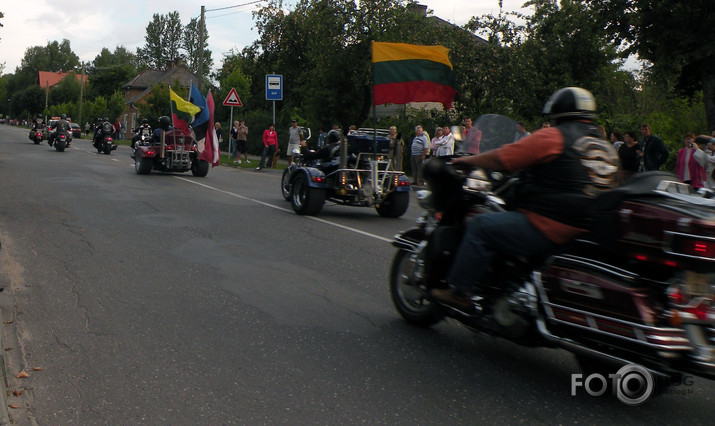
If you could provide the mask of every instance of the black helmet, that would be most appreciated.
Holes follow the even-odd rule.
[[[558,121],[566,119],[594,119],[596,114],[596,103],[594,97],[588,90],[577,87],[566,87],[558,90],[549,98],[544,107],[542,113],[550,118]]]
[[[171,119],[167,116],[161,116],[158,121],[159,121],[159,125],[161,129],[165,130],[169,130],[168,129],[171,123]]]
[[[141,123],[142,125],[147,124],[149,123],[148,119],[145,118],[141,120]]]
[[[60,120],[61,119],[63,120],[67,118],[66,114],[61,114],[60,116]]]
[[[100,117],[98,117],[96,121],[98,123],[102,123],[103,119]]]
[[[326,139],[326,143],[336,143],[340,141],[340,134],[338,130],[331,130],[328,134]]]
[[[43,115],[40,113],[39,112],[36,116],[36,118],[41,119],[43,118]]]
[[[101,120],[105,121],[109,121],[109,118],[107,117],[105,117]]]

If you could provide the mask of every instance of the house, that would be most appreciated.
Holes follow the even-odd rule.
[[[63,79],[70,74],[74,74],[77,80],[81,85],[82,79],[82,74],[78,74],[70,72],[61,72],[38,71],[38,83],[43,89],[47,89],[51,88],[59,83]],[[88,80],[86,74],[84,77],[84,83],[86,87]]]
[[[173,61],[169,61],[164,70],[146,69],[142,71],[130,81],[121,87],[125,94],[125,110],[123,116],[123,120],[127,129],[133,129],[138,127],[137,119],[138,111],[135,104],[144,102],[144,98],[150,93],[153,85],[169,85],[179,81],[179,88],[186,88],[190,87],[191,82],[198,83],[198,77],[191,72],[183,62],[178,58]]]

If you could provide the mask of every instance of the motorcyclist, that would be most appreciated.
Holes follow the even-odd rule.
[[[141,122],[141,125],[134,130],[133,131],[135,134],[132,139],[131,144],[131,148],[134,149],[136,144],[141,138],[142,134],[146,132],[149,136],[153,133],[150,125],[148,119],[144,118]]]
[[[93,142],[93,147],[98,148],[104,136],[112,136],[113,132],[113,125],[109,121],[108,117],[101,117],[97,119],[97,120]]]
[[[162,131],[168,131],[172,129],[171,123],[171,119],[167,116],[161,116],[158,120],[159,125],[154,131],[152,138],[152,142],[161,142],[161,135]]]
[[[326,137],[324,145],[315,151],[308,149],[306,140],[302,140],[300,143],[303,160],[307,162],[319,159],[324,162],[330,161],[337,156],[340,144],[340,132],[337,130],[331,130]]]
[[[43,130],[45,127],[45,125],[42,114],[37,114],[35,120],[33,120],[32,125],[32,130]]]
[[[614,187],[618,169],[618,154],[593,122],[596,112],[595,98],[588,90],[575,87],[566,87],[556,91],[544,106],[543,112],[556,126],[537,131],[522,140],[482,154],[452,159],[452,163],[462,163],[491,170],[523,171],[521,183],[517,190],[516,210],[475,215],[468,225],[447,278],[449,289],[434,289],[431,294],[437,301],[461,309],[469,309],[479,297],[479,285],[483,282],[496,254],[531,256],[552,253],[588,229],[595,196]]]
[[[52,146],[53,141],[59,136],[57,135],[64,133],[67,137],[67,147],[70,147],[71,141],[70,132],[70,128],[69,123],[66,118],[66,114],[61,114],[59,120],[55,124],[55,129],[47,143]]]

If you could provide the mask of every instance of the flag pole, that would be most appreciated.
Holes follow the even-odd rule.
[[[171,117],[172,127],[175,127],[174,118],[174,114],[173,107],[171,99],[171,86],[169,85],[170,94],[169,99],[170,97],[170,109]]]

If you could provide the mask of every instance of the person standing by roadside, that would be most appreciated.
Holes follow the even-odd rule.
[[[397,133],[397,129],[394,125],[389,128],[389,133],[388,138],[390,142],[389,149],[389,158],[392,162],[394,170],[401,171],[403,163],[404,141],[401,136],[402,135]]]
[[[237,145],[237,151],[235,156],[238,160],[238,164],[241,164],[240,156],[243,155],[245,164],[250,164],[247,154],[247,143],[248,129],[246,125],[244,120],[240,120],[236,139]]]
[[[695,149],[694,156],[699,165],[705,169],[705,187],[712,190],[715,190],[715,137],[709,137],[706,135],[698,135],[692,147]]]
[[[301,135],[302,129],[298,125],[297,119],[293,119],[291,127],[289,129],[289,137],[286,155],[288,155],[288,165],[290,165],[292,161],[292,154],[294,150],[300,150],[300,145]]]
[[[277,147],[277,134],[274,129],[274,125],[270,124],[268,128],[264,131],[262,141],[263,139],[263,149],[260,162],[256,170],[260,170],[264,167],[266,158],[268,162],[268,166],[270,166],[275,151]]]
[[[635,132],[629,131],[625,133],[624,142],[618,149],[618,153],[621,166],[620,173],[620,182],[624,182],[638,172],[641,161],[641,147],[637,141]]]
[[[681,182],[687,183],[696,189],[703,187],[704,175],[704,169],[695,159],[694,154],[697,149],[695,142],[695,133],[686,133],[683,142],[684,146],[677,151],[677,158],[675,166],[675,172]]]
[[[650,126],[646,123],[641,125],[641,133],[643,137],[641,144],[643,155],[643,167],[644,171],[658,171],[663,164],[668,160],[669,152],[663,141],[659,137],[652,135]]]
[[[435,129],[435,135],[431,140],[429,151],[429,153],[428,153],[430,157],[437,157],[437,152],[439,147],[438,143],[439,143],[443,136],[443,130],[440,126]]]
[[[424,132],[422,125],[415,126],[416,135],[411,144],[411,162],[413,178],[413,185],[418,186],[423,185],[422,166],[424,160],[429,150],[430,141],[428,137]]]
[[[514,143],[515,142],[524,138],[530,135],[531,133],[526,130],[525,123],[521,121],[519,121],[516,125],[516,131],[514,139]]]
[[[616,131],[612,131],[614,132],[611,132],[609,138],[612,144],[616,150],[620,150],[620,146],[624,144],[623,138],[620,132]]]
[[[437,150],[435,154],[436,157],[451,157],[454,153],[454,149],[455,141],[449,126],[444,126],[442,129],[442,137],[436,142]]]
[[[240,164],[241,162],[239,156],[239,151],[237,139],[238,135],[239,121],[234,121],[233,126],[229,132],[229,142],[231,146],[231,153],[233,157],[233,164]]]

